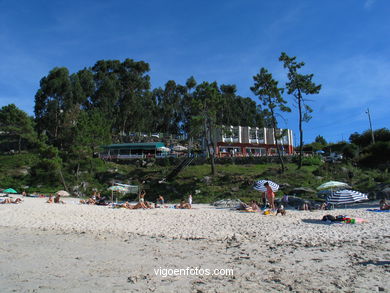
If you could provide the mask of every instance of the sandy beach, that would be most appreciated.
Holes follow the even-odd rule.
[[[0,292],[287,292],[390,292],[390,213],[367,212],[365,208],[307,212],[301,211],[288,211],[286,216],[266,216],[259,213],[246,213],[216,208],[206,205],[196,205],[194,210],[159,209],[145,210],[114,209],[100,206],[79,205],[76,199],[68,198],[65,204],[46,204],[44,198],[27,198],[19,205],[0,205]],[[370,223],[358,224],[326,224],[320,220],[326,213],[367,219]]]

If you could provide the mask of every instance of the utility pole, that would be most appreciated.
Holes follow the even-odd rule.
[[[372,125],[371,118],[369,110],[369,108],[367,108],[366,114],[368,115],[370,127],[372,139],[372,145],[373,143],[374,145],[375,141]]]

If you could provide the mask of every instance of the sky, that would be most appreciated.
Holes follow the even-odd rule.
[[[317,135],[321,135],[329,142],[346,141],[353,132],[360,133],[370,128],[366,111],[369,107],[374,130],[390,126],[390,0],[329,0],[325,1],[303,0],[217,0],[213,1],[161,0],[113,0],[109,1],[97,0],[84,1],[0,0],[0,107],[13,103],[30,115],[34,115],[34,97],[39,87],[39,81],[55,67],[67,67],[71,73],[93,65],[99,60],[123,60],[128,58],[149,63],[152,88],[163,86],[170,79],[182,84],[192,75],[200,83],[205,81],[236,85],[239,96],[249,97],[260,103],[249,88],[253,85],[253,77],[263,67],[267,68],[283,88],[287,80],[286,71],[278,60],[282,51],[298,60],[306,63],[301,72],[314,74],[313,82],[323,85],[319,94],[310,96],[308,104],[313,108],[312,119],[304,125],[304,143],[312,143]],[[284,114],[279,120],[280,128],[289,128],[294,131],[296,144],[299,140],[297,108],[291,96],[284,95],[292,109],[292,114]]]

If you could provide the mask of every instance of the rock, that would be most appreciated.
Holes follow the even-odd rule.
[[[195,190],[195,194],[200,194],[201,192],[201,190]]]
[[[230,189],[234,192],[237,192],[241,189],[237,186],[233,187]]]
[[[202,180],[205,184],[210,185],[212,181],[212,177],[208,176],[205,176]]]

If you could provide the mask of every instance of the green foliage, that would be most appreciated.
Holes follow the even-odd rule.
[[[8,150],[12,149],[16,149],[20,152],[22,149],[26,149],[29,146],[34,145],[37,141],[37,135],[34,129],[34,123],[32,118],[28,116],[25,112],[17,108],[13,103],[9,105],[5,106],[0,109],[0,132],[2,132],[1,138],[1,142],[3,149]]]
[[[308,157],[304,157],[302,160],[302,165],[305,166],[321,166],[323,163],[323,159],[319,156],[310,156]]]
[[[366,147],[363,151],[362,155],[359,161],[360,164],[366,167],[385,169],[390,167],[390,142],[385,142],[381,141]]]
[[[351,143],[352,143],[362,148],[367,146],[371,144],[372,142],[371,130],[367,130],[360,134],[356,132],[350,135],[349,139]],[[381,142],[386,142],[390,141],[390,130],[386,128],[382,128],[374,131],[374,137],[376,142],[383,141]]]
[[[278,110],[281,112],[291,112],[291,110],[286,104],[288,103],[282,98],[283,89],[278,87],[278,81],[274,80],[271,73],[269,73],[267,69],[261,68],[259,73],[253,77],[254,81],[254,84],[251,88],[252,92],[258,97],[262,105],[267,107],[269,110],[271,123],[274,130],[274,134],[276,145],[277,151],[281,165],[282,173],[284,170],[284,163],[278,145],[278,141],[276,131],[277,127],[276,112]]]
[[[306,95],[319,94],[322,85],[316,85],[312,80],[314,74],[306,74],[306,75],[298,73],[298,70],[302,68],[306,64],[303,62],[297,62],[295,57],[289,57],[286,53],[282,52],[280,58],[279,56],[279,61],[283,62],[283,66],[289,70],[287,75],[289,82],[286,83],[287,93],[294,96],[296,102],[297,102],[299,114],[299,130],[300,134],[299,155],[298,167],[301,168],[302,164],[303,142],[303,133],[302,122],[308,122],[311,118],[310,113],[312,112],[312,108],[306,104],[307,101],[305,97]]]

